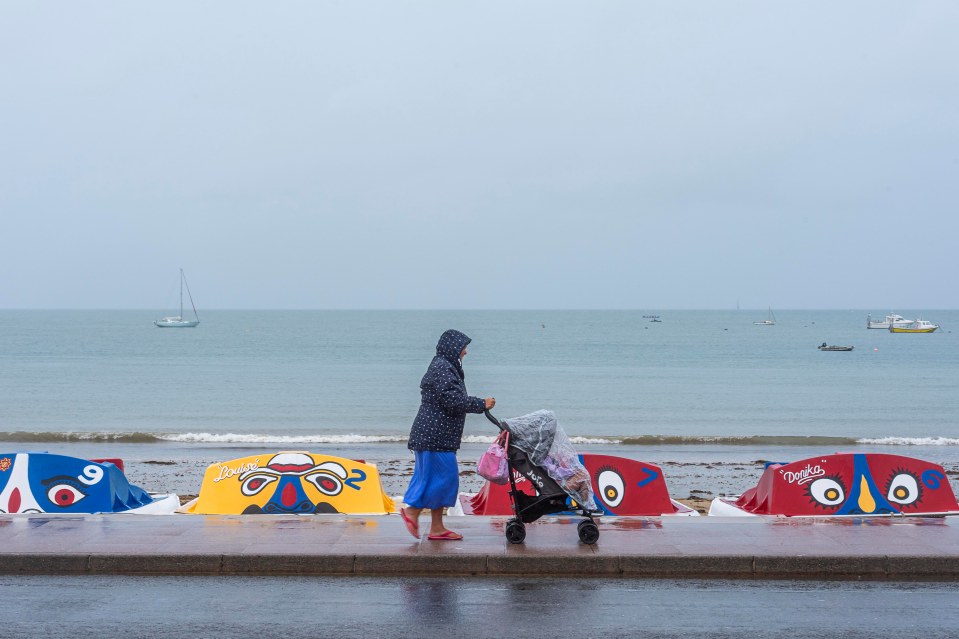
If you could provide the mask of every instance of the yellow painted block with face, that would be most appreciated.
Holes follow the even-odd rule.
[[[358,461],[300,451],[288,451],[250,456],[210,465],[206,470],[198,498],[182,508],[181,512],[196,514],[318,514],[323,513],[384,514],[394,512],[394,503],[383,491],[376,466]]]

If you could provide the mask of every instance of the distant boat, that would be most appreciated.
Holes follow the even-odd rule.
[[[852,346],[846,346],[828,345],[825,341],[819,346],[817,348],[822,351],[851,351],[855,348]]]
[[[164,317],[153,322],[158,327],[194,327],[198,325],[199,321],[195,306],[182,267],[180,270],[180,314],[177,316],[172,316]],[[195,317],[192,321],[183,318],[183,291],[185,285]]]
[[[907,319],[900,315],[896,314],[888,314],[883,321],[875,321],[871,320],[871,315],[867,315],[867,329],[888,329],[894,326],[905,326],[913,322],[913,320]]]
[[[931,333],[938,329],[939,325],[934,324],[928,321],[922,319],[918,319],[904,326],[890,326],[888,330],[895,333]]]
[[[766,320],[753,322],[755,326],[756,325],[762,325],[766,326],[771,325],[775,325],[776,323],[775,317],[770,307],[768,310],[768,316]]]
[[[649,319],[650,322],[660,322],[662,321],[659,315],[644,315],[643,318],[645,319]]]

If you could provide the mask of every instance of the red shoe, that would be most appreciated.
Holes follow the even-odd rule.
[[[415,538],[419,539],[420,536],[419,533],[418,521],[413,520],[405,513],[405,508],[401,508],[399,512],[404,522],[409,533]]]
[[[427,539],[432,541],[447,540],[457,541],[463,539],[463,535],[456,533],[452,531],[447,530],[442,533],[436,534],[432,534],[428,535]]]

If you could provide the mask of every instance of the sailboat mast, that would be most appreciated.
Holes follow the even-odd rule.
[[[182,280],[186,285],[187,291],[194,313],[196,319],[198,322],[198,314],[195,307],[195,304],[192,298],[192,294],[189,288],[188,282],[186,281],[181,268],[181,274]],[[181,318],[182,316],[182,309],[181,311]],[[182,292],[181,297],[182,299]]]
[[[183,288],[183,279],[184,277],[183,270],[181,267],[180,271],[181,275],[180,286],[180,317],[182,320],[183,314],[183,300],[182,296]]]

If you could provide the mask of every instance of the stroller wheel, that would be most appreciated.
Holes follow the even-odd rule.
[[[594,522],[588,519],[581,520],[577,526],[578,536],[582,543],[589,545],[595,544],[600,535],[598,527]]]
[[[513,544],[520,544],[525,540],[526,534],[526,529],[524,524],[520,521],[516,519],[510,519],[507,523],[505,531],[505,534],[508,541]]]

